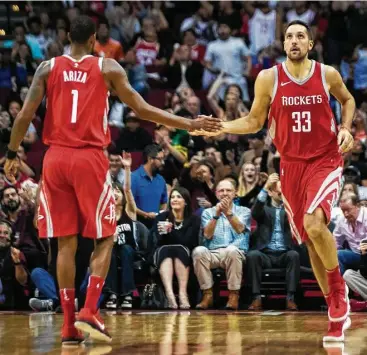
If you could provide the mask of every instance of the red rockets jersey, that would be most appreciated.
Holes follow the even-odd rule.
[[[336,122],[329,104],[329,95],[325,75],[325,68],[323,64],[313,61],[309,75],[304,80],[300,81],[292,77],[283,63],[273,67],[275,74],[275,79],[269,115],[269,132],[272,139],[281,156],[285,161],[314,159],[327,154],[333,155],[338,153],[337,136],[337,127]]]
[[[110,134],[108,124],[108,98],[109,92],[102,73],[102,66],[103,58],[99,58],[89,55],[84,56],[80,60],[76,60],[69,56],[65,55],[51,59],[51,70],[47,82],[47,90],[46,94],[47,102],[47,108],[43,134],[43,140],[46,145],[55,145],[79,148],[88,147],[106,148],[110,143]]]

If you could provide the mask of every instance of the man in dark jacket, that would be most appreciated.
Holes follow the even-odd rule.
[[[300,268],[300,260],[299,255],[296,251],[292,250],[292,243],[290,227],[282,202],[281,188],[278,174],[271,174],[264,187],[258,196],[252,210],[252,216],[256,221],[258,226],[256,231],[253,236],[251,251],[247,255],[247,267],[249,275],[249,281],[252,286],[252,290],[253,300],[248,310],[258,311],[262,309],[261,295],[260,292],[262,270],[269,268],[286,268],[287,297],[286,310],[297,311],[297,306],[294,301],[294,295],[296,291],[299,280]],[[271,198],[271,204],[267,205],[268,196]]]

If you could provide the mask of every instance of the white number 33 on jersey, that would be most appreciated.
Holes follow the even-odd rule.
[[[292,118],[294,121],[294,123],[292,127],[293,132],[311,132],[311,115],[309,111],[305,111],[301,112],[292,112]]]

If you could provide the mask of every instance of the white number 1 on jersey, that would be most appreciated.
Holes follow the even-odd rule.
[[[71,93],[73,97],[72,107],[71,122],[72,123],[76,123],[77,119],[77,115],[78,97],[78,90],[71,90]]]

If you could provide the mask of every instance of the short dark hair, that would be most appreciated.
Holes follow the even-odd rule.
[[[15,31],[16,28],[21,27],[23,30],[25,34],[26,32],[26,28],[24,24],[19,22],[20,23],[16,23],[13,27],[13,31]]]
[[[149,158],[153,158],[157,156],[159,152],[163,151],[162,147],[160,145],[156,144],[151,144],[147,146],[146,146],[143,151],[143,159],[144,163],[147,163]]]
[[[311,27],[306,23],[300,20],[294,20],[287,24],[286,29],[285,27],[284,36],[290,26],[295,25],[300,25],[306,28],[308,36],[310,40],[313,40],[313,37]]]
[[[98,25],[98,29],[99,29],[101,25],[105,25],[109,30],[110,28],[110,27],[109,23],[107,19],[103,19],[99,21]]]
[[[70,38],[72,42],[75,42],[79,44],[85,44],[92,35],[95,34],[96,30],[95,25],[93,21],[90,17],[83,15],[77,17],[71,22],[70,29]]]
[[[12,186],[8,185],[10,186],[5,186],[0,192],[0,201],[2,201],[3,200],[5,191],[9,189],[14,189],[18,194],[18,189],[14,186]]]
[[[36,24],[41,25],[42,23],[40,17],[36,16],[34,16],[30,17],[27,21],[28,28],[29,27],[34,23],[38,23]]]

